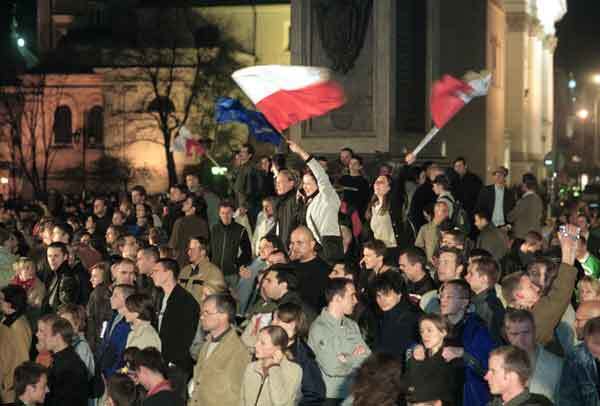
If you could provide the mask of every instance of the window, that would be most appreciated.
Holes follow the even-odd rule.
[[[55,144],[63,145],[72,143],[72,115],[71,110],[68,106],[62,105],[55,110],[54,119],[54,125],[53,127]]]
[[[101,106],[94,106],[91,110],[87,112],[86,116],[85,131],[85,135],[87,142],[89,146],[99,145],[103,145],[103,115],[104,111]]]
[[[175,111],[175,107],[172,101],[168,97],[164,96],[160,96],[151,101],[148,106],[148,112],[154,112],[158,113],[163,112],[171,113]]]

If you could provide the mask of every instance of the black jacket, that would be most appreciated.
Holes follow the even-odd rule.
[[[480,192],[483,186],[481,179],[476,175],[468,171],[462,178],[456,174],[452,187],[454,197],[460,202],[467,213],[473,215]]]
[[[55,313],[60,306],[64,304],[81,304],[82,291],[79,277],[69,266],[66,260],[59,268],[50,275],[46,285],[47,291],[46,297],[42,306],[44,314],[51,313]]]
[[[426,358],[422,361],[418,361],[411,357],[407,362],[407,371],[404,377],[408,386],[407,400],[415,403],[438,399],[442,400],[444,405],[462,405],[462,396],[464,376],[464,366],[461,359],[455,359],[448,364],[441,355],[442,349],[432,356]]]
[[[476,210],[483,210],[489,215],[491,220],[493,214],[495,203],[495,186],[494,184],[488,185],[482,188],[478,198],[476,206]],[[511,189],[506,186],[504,190],[503,203],[503,211],[505,222],[508,222],[507,217],[508,214],[516,204],[516,200],[514,195]]]
[[[318,256],[313,259],[304,263],[297,261],[292,262],[292,265],[295,269],[298,282],[298,293],[305,304],[311,307],[314,313],[319,314],[321,310],[326,304],[324,292],[329,280],[328,276],[331,270],[330,266]]]
[[[419,230],[421,226],[427,223],[422,211],[429,205],[435,203],[437,199],[436,195],[433,191],[433,187],[431,182],[428,180],[418,187],[415,191],[413,195],[410,207],[409,218],[413,224],[415,230]]]
[[[53,355],[53,361],[48,373],[48,382],[49,392],[45,399],[44,406],[86,406],[88,397],[88,370],[83,362],[72,347],[67,348],[58,352]]]
[[[300,224],[299,219],[300,218],[298,213],[300,209],[301,205],[296,198],[296,189],[292,189],[287,193],[281,196],[280,195],[276,201],[275,213],[275,226],[272,232],[277,234],[286,248],[289,246],[289,239],[292,231]]]
[[[144,399],[141,406],[166,406],[164,405],[173,406],[184,406],[184,402],[174,391],[170,390],[165,390],[156,393]]]
[[[326,393],[325,385],[318,365],[316,361],[314,353],[306,343],[300,339],[296,339],[290,348],[293,357],[293,361],[300,365],[302,369],[302,376],[301,387],[302,397],[298,405],[301,406],[321,406],[325,399]]]
[[[191,376],[193,369],[193,361],[189,353],[189,349],[195,335],[198,326],[200,313],[199,306],[193,296],[182,287],[177,284],[169,296],[159,332],[162,345],[162,354],[164,359],[167,364],[172,363]]]
[[[104,283],[97,286],[92,292],[86,308],[87,321],[86,322],[86,338],[93,352],[95,353],[100,344],[101,340],[100,336],[103,324],[108,322],[112,319],[113,313],[110,303],[111,291],[108,285]]]
[[[396,306],[389,310],[380,314],[378,318],[378,326],[373,350],[379,352],[385,352],[393,355],[403,362],[405,359],[406,350],[419,341],[418,324],[420,313],[419,309],[408,301],[403,299]]]
[[[225,225],[220,221],[212,227],[210,243],[211,262],[218,266],[225,275],[237,275],[239,267],[243,265],[248,265],[252,259],[252,253],[251,244],[245,228],[239,224],[233,221],[229,225]]]
[[[504,307],[496,294],[494,287],[472,297],[472,301],[471,302],[475,309],[476,314],[485,322],[492,338],[498,345],[502,343],[502,334],[505,311]]]

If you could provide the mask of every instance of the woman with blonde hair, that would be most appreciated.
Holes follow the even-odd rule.
[[[241,391],[241,406],[295,406],[301,397],[300,392],[302,376],[302,370],[299,365],[289,360],[287,355],[288,335],[282,327],[271,325],[261,328],[255,348],[255,355],[257,360],[248,365],[244,374]]]
[[[22,257],[13,264],[13,268],[15,275],[11,281],[11,284],[18,285],[24,288],[27,294],[27,304],[32,308],[40,309],[44,298],[46,294],[46,290],[45,286],[42,282],[36,275],[36,264],[30,257]]]
[[[590,276],[585,275],[577,284],[577,289],[579,301],[580,303],[588,301],[595,301],[600,300],[600,281]]]

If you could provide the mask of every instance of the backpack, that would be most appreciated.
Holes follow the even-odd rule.
[[[447,198],[452,202],[453,206],[453,212],[451,220],[452,225],[459,230],[469,236],[471,229],[471,225],[469,220],[469,216],[460,201],[453,199]]]

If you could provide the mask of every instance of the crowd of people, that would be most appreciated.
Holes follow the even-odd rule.
[[[228,194],[222,197],[201,183],[198,173],[186,173],[185,184],[172,185],[167,196],[149,196],[140,184],[120,196],[96,196],[90,201],[56,195],[28,204],[4,202],[0,209],[0,398],[2,405],[93,406],[167,405],[212,406],[256,406],[529,405],[600,406],[600,215],[583,201],[570,202],[556,219],[548,220],[535,175],[527,172],[515,188],[507,185],[508,169],[499,166],[493,173],[494,183],[486,186],[459,156],[448,169],[429,161],[418,166],[411,157],[401,165],[382,164],[372,179],[365,175],[362,158],[344,147],[335,161],[310,154],[295,142],[287,141],[291,154],[256,157],[253,146],[246,143],[236,155]]]

